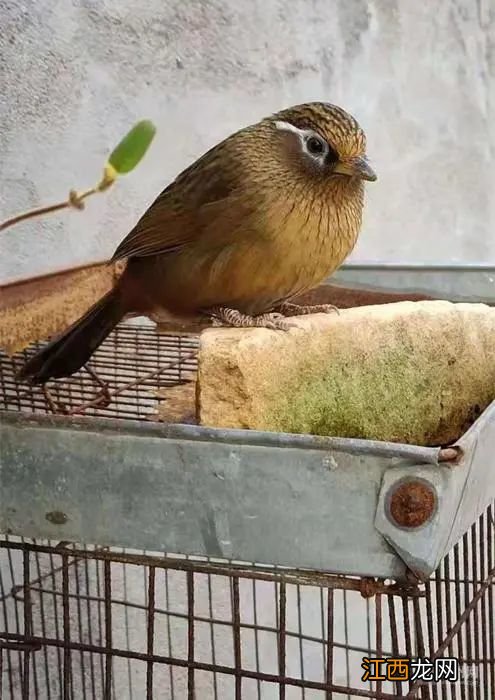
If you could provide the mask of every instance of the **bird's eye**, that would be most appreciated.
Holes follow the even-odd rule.
[[[326,143],[320,138],[316,136],[311,136],[306,140],[306,144],[309,154],[317,156],[323,154],[326,150]]]

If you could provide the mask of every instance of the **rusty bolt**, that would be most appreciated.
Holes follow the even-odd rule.
[[[387,514],[390,520],[397,526],[407,528],[416,528],[421,526],[431,519],[436,509],[437,499],[433,486],[426,481],[418,478],[406,478],[395,484],[389,492],[387,499]]]

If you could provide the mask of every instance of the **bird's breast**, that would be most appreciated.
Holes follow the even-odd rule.
[[[310,195],[302,194],[293,200],[280,197],[267,209],[267,227],[278,256],[284,257],[287,272],[296,282],[298,289],[307,289],[316,285],[338,268],[354,247],[359,233],[362,217],[362,197],[359,190],[355,192],[328,192],[323,189]]]
[[[223,289],[233,306],[249,313],[262,313],[281,301],[292,297],[318,285],[339,266],[355,246],[361,223],[362,198],[358,196],[333,198],[320,192],[311,196],[288,196],[284,192],[277,197],[271,197],[264,207],[257,212],[254,220],[242,224],[231,245],[220,251],[209,269],[209,285]]]
[[[250,214],[233,220],[229,214],[229,235],[218,238],[214,235],[200,236],[191,244],[181,250],[158,259],[147,270],[147,284],[152,284],[154,298],[160,296],[160,305],[174,310],[188,312],[217,305],[229,306],[250,314],[263,313],[279,303],[318,285],[341,264],[354,247],[361,223],[362,197],[333,197],[320,193],[308,195],[271,191],[264,201],[260,198]],[[227,228],[221,217],[213,223],[217,232]]]

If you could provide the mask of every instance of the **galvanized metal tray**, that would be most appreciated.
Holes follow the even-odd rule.
[[[453,448],[446,450],[359,440],[209,429],[190,425],[166,425],[140,420],[55,416],[9,411],[0,412],[0,531],[18,535],[142,549],[331,572],[399,579],[409,571],[426,578],[495,497],[495,403],[490,406]],[[420,290],[439,295],[494,302],[493,270],[484,268],[470,280],[469,290],[455,294],[449,269],[448,294],[444,294],[436,272],[435,283],[416,285]],[[388,273],[369,270],[361,269],[360,282],[382,288],[398,287],[382,281]]]
[[[495,471],[491,457],[495,440],[495,404],[491,405],[459,442],[457,460],[441,462],[441,450],[366,441],[208,429],[194,426],[167,426],[143,422],[2,413],[0,425],[1,452],[0,463],[0,530],[22,536],[131,547],[352,574],[397,578],[405,576],[407,566],[420,576],[428,576],[453,545],[492,501],[495,493]],[[394,490],[399,510],[394,520]]]

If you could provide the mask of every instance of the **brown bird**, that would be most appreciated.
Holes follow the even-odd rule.
[[[365,135],[354,118],[338,106],[317,102],[290,107],[233,134],[204,154],[160,194],[115,251],[112,261],[127,259],[127,267],[113,289],[61,335],[50,342],[27,362],[18,377],[37,383],[72,374],[84,364],[120,320],[129,313],[144,315],[163,309],[180,318],[203,315],[236,327],[259,326],[284,330],[290,325],[282,317],[327,310],[328,306],[299,307],[290,302],[295,296],[316,286],[341,265],[356,243],[362,220],[364,181],[377,179],[367,161]]]

